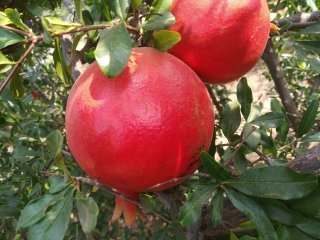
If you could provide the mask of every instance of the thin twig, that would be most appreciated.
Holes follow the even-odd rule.
[[[5,25],[0,25],[0,28],[8,30],[12,32],[18,33],[18,34],[26,36],[30,38],[31,38],[35,35],[33,35],[29,32],[28,32],[18,29]]]
[[[253,149],[249,148],[252,150],[257,154],[258,154],[263,161],[268,165],[272,165],[272,163],[271,159],[270,159],[261,152],[261,151],[257,149]]]
[[[143,207],[141,203],[140,202],[130,198],[125,195],[118,192],[114,190],[110,187],[107,187],[103,185],[97,181],[92,179],[88,177],[81,177],[71,176],[73,180],[91,185],[99,188],[111,194],[121,198],[129,202],[134,204],[140,208],[141,209],[143,209]],[[170,224],[172,223],[168,217],[162,215],[156,211],[152,210],[151,212],[158,217]],[[61,176],[63,177],[64,175],[59,173],[55,173],[43,172],[46,176]]]
[[[243,146],[250,136],[256,129],[257,128],[253,126],[251,130],[247,135],[243,136],[242,140],[238,145],[234,151],[232,153],[225,163],[223,164],[225,167],[229,167],[239,150],[240,150],[241,146]]]
[[[222,107],[216,97],[213,91],[213,89],[211,85],[209,84],[205,84],[209,94],[211,98],[212,102],[216,108],[220,116],[221,116],[223,108]]]
[[[27,56],[29,55],[36,45],[37,41],[36,38],[33,38],[33,40],[31,44],[27,50],[25,52],[20,58],[15,65],[3,82],[1,83],[0,90],[0,95],[8,83],[20,66]]]
[[[205,177],[210,178],[210,175],[205,173],[193,173],[195,174],[184,175],[186,176],[174,178],[169,180],[155,185],[149,188],[145,189],[146,192],[150,191],[154,191],[161,190],[161,186],[162,187],[166,185],[174,183],[181,182],[187,179],[195,176],[200,177]]]

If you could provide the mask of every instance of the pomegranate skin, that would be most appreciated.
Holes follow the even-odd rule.
[[[216,84],[227,83],[238,79],[250,70],[257,62],[261,56],[264,50],[269,37],[270,27],[270,15],[267,0],[203,0],[199,1],[181,0],[174,0],[171,9],[176,19],[176,24],[170,27],[169,30],[178,31],[182,37],[181,41],[168,51],[186,63],[195,71],[199,74],[203,81]]]
[[[200,150],[208,150],[212,139],[214,124],[214,115],[211,100],[204,85],[194,71],[179,59],[167,53],[163,53],[151,48],[134,48],[128,64],[122,73],[113,79],[105,77],[99,68],[96,62],[92,63],[79,78],[74,85],[69,96],[66,111],[66,135],[70,149],[76,160],[86,173],[103,184],[114,188],[128,195],[135,192],[141,192],[165,181],[194,172],[200,166],[199,157]]]

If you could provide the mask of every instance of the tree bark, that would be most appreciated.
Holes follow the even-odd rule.
[[[278,54],[277,54],[273,44],[272,39],[269,39],[264,53],[262,58],[265,62],[274,81],[276,90],[278,93],[285,109],[288,117],[291,123],[294,130],[296,130],[298,125],[298,118],[299,114],[296,105],[291,96],[288,88],[288,84],[285,78],[285,74],[280,64],[280,60]]]

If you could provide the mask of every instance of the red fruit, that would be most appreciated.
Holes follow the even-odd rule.
[[[200,151],[208,149],[212,138],[214,123],[213,109],[210,98],[204,85],[194,71],[177,58],[167,53],[163,53],[151,48],[134,48],[128,64],[121,74],[113,79],[105,77],[99,68],[96,62],[90,65],[73,86],[68,100],[66,112],[66,130],[68,143],[75,158],[84,171],[89,175],[103,184],[114,188],[132,198],[137,198],[137,193],[148,190],[159,190],[155,186],[174,178],[181,177],[194,172],[200,166],[199,157]],[[114,213],[113,220],[120,216],[123,210],[127,222],[130,226],[135,217],[136,207],[123,200],[117,199],[117,205]],[[160,187],[164,189],[176,184]]]
[[[183,0],[174,0],[171,11],[176,18],[176,24],[170,27],[169,30],[177,31],[182,35],[182,40],[172,48],[169,52],[182,60],[198,73],[203,80],[209,83],[226,83],[237,79],[250,70],[256,63],[261,56],[265,48],[269,36],[270,28],[270,24],[268,4],[266,0],[203,0],[199,1]]]

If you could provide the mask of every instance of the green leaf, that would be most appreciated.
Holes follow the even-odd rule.
[[[7,8],[7,9],[4,10],[4,11],[6,15],[14,25],[16,25],[18,28],[29,31],[30,30],[28,26],[23,23],[20,17],[20,15],[16,9]]]
[[[165,12],[170,11],[170,10],[173,0],[157,0],[153,1],[150,11],[153,13],[155,13],[160,14]]]
[[[140,197],[140,202],[145,212],[149,212],[156,209],[157,205],[156,201],[155,200],[152,196],[153,195],[147,194],[140,194],[139,199]]]
[[[299,138],[303,136],[305,134],[312,128],[314,124],[318,113],[319,105],[319,100],[313,100],[308,108],[304,113],[300,121],[298,126],[297,133]]]
[[[308,218],[306,222],[298,224],[297,227],[302,231],[315,238],[320,239],[320,220],[316,218]]]
[[[297,44],[296,43],[293,47],[294,50],[296,51],[298,59],[301,61],[306,62],[306,61],[309,63],[312,70],[317,72],[320,73],[320,58],[317,53],[307,50],[309,49],[304,49],[304,48]]]
[[[320,33],[320,23],[316,24],[315,24],[311,26],[300,31],[299,33],[304,34],[316,34]]]
[[[146,31],[155,31],[162,30],[172,25],[176,22],[175,19],[175,18],[171,12],[166,12],[159,15],[154,15],[149,18],[146,22],[141,25],[142,28]]]
[[[303,198],[295,200],[296,201],[290,202],[290,208],[303,214],[310,217],[316,217],[320,218],[320,187],[317,188],[317,189],[307,196]]]
[[[63,143],[63,139],[64,139],[60,131],[58,130],[56,130],[52,132],[46,137],[47,148],[51,153],[53,158],[59,155],[62,149]]]
[[[288,208],[283,202],[273,199],[261,199],[263,208],[269,218],[274,221],[288,225],[295,225],[306,221],[306,219],[303,215]]]
[[[283,124],[276,128],[276,130],[280,137],[282,141],[286,141],[290,126],[289,121],[284,108],[282,104],[278,99],[272,98],[270,103],[272,112],[278,112],[283,113],[285,117],[285,121]]]
[[[4,12],[0,11],[0,25],[7,25],[12,23],[12,22]]]
[[[239,240],[236,235],[232,232],[230,234],[230,240]]]
[[[211,201],[211,221],[214,227],[220,224],[222,219],[223,211],[224,200],[223,191],[220,189],[219,189]]]
[[[238,179],[228,180],[224,183],[233,187],[238,190],[246,194],[264,198],[272,198],[286,200],[300,198],[305,196],[309,194],[317,187],[318,183],[316,175],[305,173],[299,173],[287,167],[281,166],[268,166],[270,167],[253,168],[240,175]]]
[[[94,24],[94,20],[90,12],[91,11],[85,10],[83,10],[82,13],[83,20],[85,25],[92,25]]]
[[[81,196],[76,198],[76,205],[78,212],[79,219],[82,227],[82,230],[86,233],[90,233],[96,227],[98,214],[99,214],[99,209],[95,201],[92,197],[87,197]]]
[[[28,239],[33,240],[44,240],[42,239],[51,240],[63,240],[70,221],[70,216],[73,206],[73,199],[74,189],[69,190],[64,198],[54,205],[52,207],[44,216],[40,221],[33,225],[28,229]]]
[[[2,49],[8,46],[24,41],[24,39],[17,34],[13,32],[11,32],[5,29],[0,29],[0,49]]]
[[[258,240],[260,239],[249,236],[244,236],[239,239],[241,240]]]
[[[21,78],[19,70],[18,72],[17,70],[10,81],[10,85],[9,86],[11,95],[15,98],[20,98],[24,95],[25,91],[25,89],[22,78]]]
[[[245,137],[247,138],[246,142],[248,146],[252,149],[255,149],[260,142],[261,138],[261,134],[260,130],[255,128],[256,127],[249,123],[247,123],[244,125],[243,132],[243,137]]]
[[[181,40],[181,36],[178,32],[165,30],[161,30],[159,31],[154,33],[153,38],[154,36],[154,43],[156,48],[161,51],[166,51],[173,47],[173,46]]]
[[[138,10],[140,5],[142,1],[142,0],[132,0],[132,5],[133,9]]]
[[[14,207],[9,206],[5,205],[0,205],[0,220],[7,218],[15,217],[19,214],[18,210]]]
[[[295,44],[297,44],[303,48],[311,52],[314,52],[318,54],[319,56],[320,54],[320,41],[295,41]]]
[[[100,39],[98,43],[97,47],[95,51],[95,56],[98,63],[102,71],[106,76],[111,78],[116,76],[121,73],[126,66],[130,57],[132,49],[131,43],[131,39],[128,32],[122,23],[117,25],[115,25],[110,29],[106,29],[101,32]]]
[[[99,2],[98,0],[98,3],[100,7],[101,11],[108,22],[111,22],[112,20],[110,14],[109,8],[107,3],[108,2],[104,0],[100,0]]]
[[[262,240],[278,240],[278,238],[272,225],[272,224],[261,207],[261,206],[251,199],[245,195],[241,193],[228,188],[225,190],[228,197],[232,203],[237,209],[245,214],[251,221],[254,226],[258,232],[261,239]]]
[[[16,62],[10,61],[1,51],[0,54],[0,65],[11,65],[16,64]]]
[[[129,9],[131,2],[131,0],[109,0],[108,3],[109,5],[110,3],[110,7],[113,12],[124,21],[127,17]]]
[[[241,106],[241,112],[245,119],[248,119],[249,113],[250,115],[251,106],[253,99],[252,92],[250,87],[247,82],[247,78],[243,77],[239,82],[237,86],[237,99]]]
[[[284,114],[279,112],[270,112],[258,117],[251,122],[252,123],[259,126],[264,126],[270,128],[276,128],[282,125],[285,121],[285,119],[286,119]]]
[[[203,151],[200,154],[200,158],[203,165],[206,171],[214,178],[221,180],[225,180],[230,178],[231,177],[230,173],[219,164],[219,163],[215,161],[213,157],[212,157],[207,153]]]
[[[306,234],[301,231],[296,227],[292,227],[283,225],[281,226],[280,226],[277,232],[280,240],[314,240],[316,239]]]
[[[205,182],[198,181],[196,185],[195,184],[194,190],[190,195],[187,202],[180,208],[179,222],[183,227],[187,227],[191,225],[195,222],[196,222],[200,215],[202,206],[212,197],[213,192],[217,185],[216,183],[213,183],[209,181]]]
[[[308,134],[302,139],[300,140],[305,143],[316,142],[320,142],[320,132],[316,132],[318,133],[312,133]]]
[[[249,162],[246,158],[245,154],[244,154],[242,149],[239,149],[241,150],[237,152],[234,158],[234,166],[237,174],[241,174],[245,172],[246,171],[249,164]]]
[[[48,32],[59,34],[57,33],[67,32],[76,29],[82,25],[78,23],[71,23],[65,22],[61,19],[56,17],[52,17],[51,16],[47,17],[42,17],[42,20],[43,24]]]
[[[315,0],[306,0],[307,5],[311,8],[312,11],[317,11],[318,9],[317,4],[316,6]]]
[[[49,207],[64,199],[64,197],[65,193],[70,190],[69,189],[65,189],[65,190],[61,192],[58,194],[49,194],[41,197],[37,199],[33,200],[26,205],[21,214],[18,223],[18,228],[27,228],[36,223],[41,219],[43,218],[46,212]]]
[[[81,0],[74,0],[74,4],[77,15],[78,18],[81,23],[83,23],[82,14],[82,7]]]
[[[233,101],[226,104],[226,105],[223,109],[223,110],[220,121],[222,130],[225,136],[230,140],[239,127],[241,122],[240,107],[239,103],[237,101]]]
[[[65,85],[69,85],[70,83],[71,77],[68,71],[64,56],[63,57],[61,46],[60,39],[56,37],[54,40],[55,42],[55,48],[53,54],[54,65],[56,70],[56,72],[59,77],[63,82]]]

